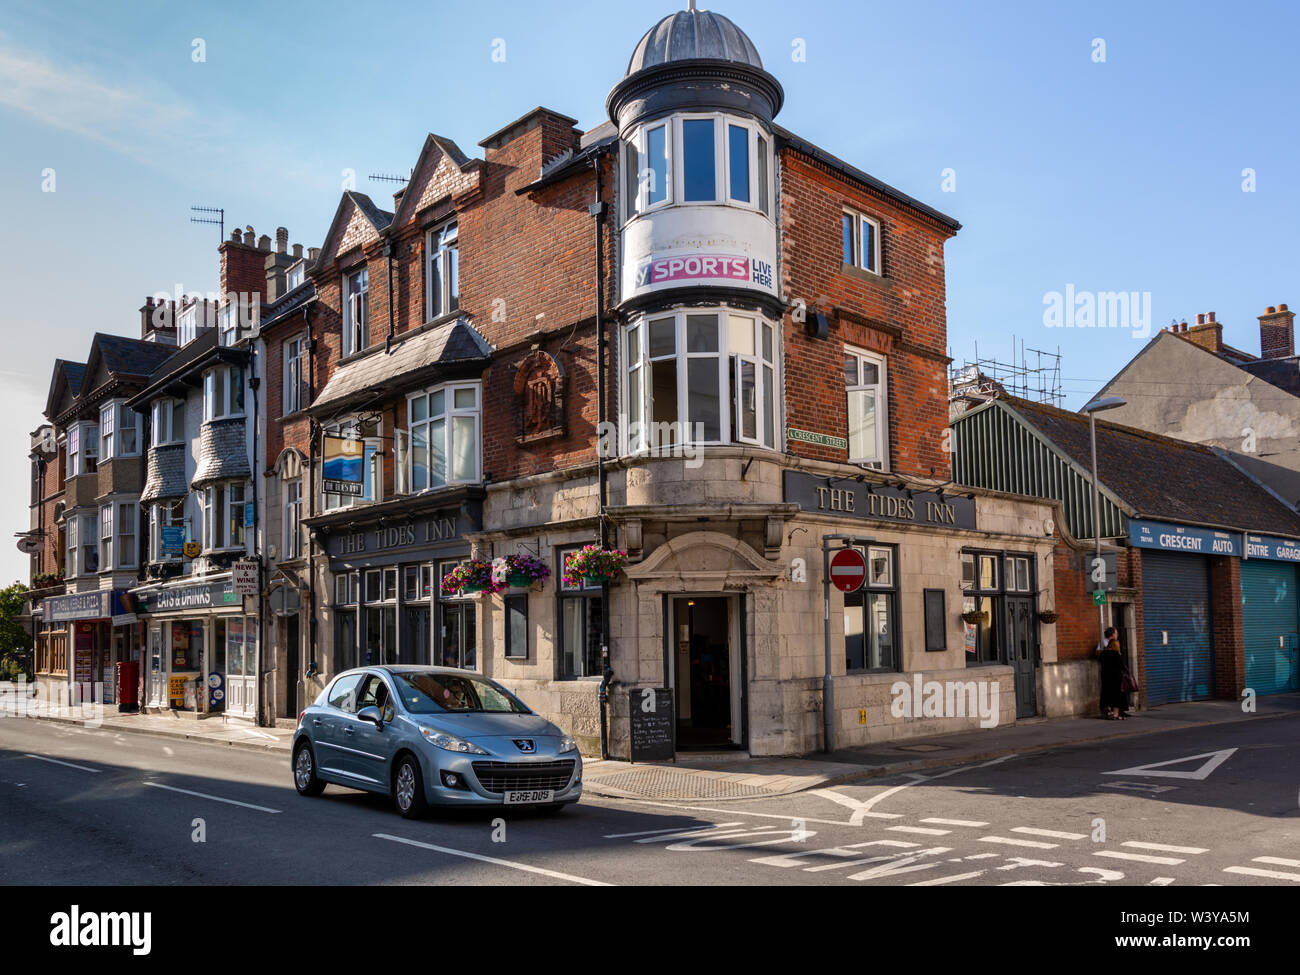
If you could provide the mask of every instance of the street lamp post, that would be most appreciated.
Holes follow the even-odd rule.
[[[1100,509],[1099,486],[1095,429],[1095,413],[1126,406],[1128,401],[1118,397],[1110,397],[1092,401],[1083,407],[1089,418],[1092,477],[1091,491],[1092,495],[1092,520],[1094,532],[1095,551],[1094,572],[1098,565],[1102,564],[1100,526]],[[1099,626],[1099,645],[1104,645],[1105,617],[1105,607],[1103,603],[1097,603]]]

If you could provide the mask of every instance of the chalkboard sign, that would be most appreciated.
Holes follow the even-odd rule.
[[[675,714],[671,688],[633,688],[629,694],[631,762],[648,761],[675,758]]]

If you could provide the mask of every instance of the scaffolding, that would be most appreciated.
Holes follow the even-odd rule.
[[[976,342],[974,360],[964,360],[961,365],[951,365],[949,372],[950,401],[967,396],[993,396],[1001,393],[1061,408],[1064,401],[1062,387],[1059,345],[1055,352],[1027,347],[1024,342],[1012,335],[1012,360],[1008,362],[992,357],[982,357]]]

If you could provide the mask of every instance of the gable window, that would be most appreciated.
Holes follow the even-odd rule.
[[[777,408],[776,337],[775,327],[758,314],[736,314],[728,310],[689,309],[633,323],[625,332],[627,452],[654,449],[685,443],[750,443],[775,449],[778,426]]]
[[[343,311],[343,332],[341,354],[345,357],[364,350],[369,344],[368,317],[368,269],[363,267],[344,276],[343,287],[344,306]]]
[[[443,227],[429,232],[426,237],[428,311],[428,320],[432,321],[457,310],[459,306],[458,255],[458,224],[453,222]]]
[[[849,461],[882,470],[887,470],[887,391],[886,360],[882,357],[862,350],[845,347],[844,359],[848,425]]]
[[[151,446],[155,447],[184,441],[184,422],[185,404],[183,400],[175,399],[156,400],[152,405]]]
[[[226,366],[209,371],[204,376],[204,421],[244,415],[244,372],[241,366]]]
[[[79,423],[69,427],[67,437],[67,478],[96,472],[98,467],[99,439],[98,425],[91,423]]]
[[[214,550],[243,548],[245,543],[245,529],[244,508],[246,484],[240,481],[211,484],[203,492],[203,544],[205,550]]]
[[[374,417],[361,417],[325,426],[324,435],[362,442],[362,489],[360,495],[323,491],[324,472],[322,468],[318,484],[322,485],[322,504],[325,511],[349,506],[356,503],[375,501],[382,497],[381,482],[381,464],[383,445],[379,420]]]
[[[161,528],[166,527],[175,527],[184,525],[184,499],[158,502],[150,506],[150,561],[155,562],[173,561],[181,559],[181,553],[164,553],[163,549]]]
[[[880,256],[880,224],[877,219],[846,209],[842,214],[842,239],[843,263],[861,268],[878,275],[882,274]]]
[[[283,351],[284,377],[283,382],[283,416],[297,412],[306,406],[305,370],[306,336],[299,336],[284,342]]]
[[[421,392],[408,398],[410,485],[413,492],[435,489],[453,483],[475,482],[479,480],[480,438],[480,388],[477,383],[467,384],[452,384]]]

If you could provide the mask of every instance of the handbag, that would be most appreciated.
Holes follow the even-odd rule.
[[[1138,692],[1139,686],[1135,678],[1129,672],[1125,671],[1122,675],[1121,680],[1121,692],[1125,693]]]

